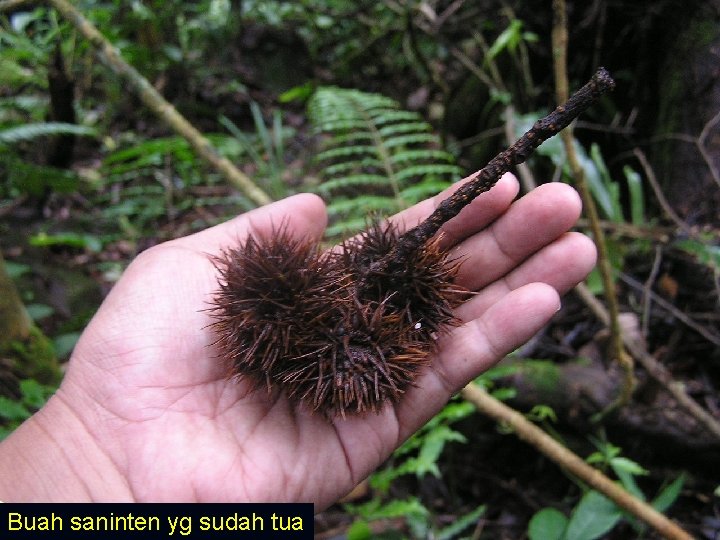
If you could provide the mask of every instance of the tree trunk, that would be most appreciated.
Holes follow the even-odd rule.
[[[31,320],[22,302],[13,282],[7,273],[3,257],[0,252],[0,351],[5,350],[15,341],[24,341],[29,337],[32,324]]]
[[[44,384],[58,384],[62,374],[51,342],[32,322],[11,279],[6,270],[4,260],[0,253],[0,394],[15,398],[18,397],[18,382],[23,379],[32,378]]]

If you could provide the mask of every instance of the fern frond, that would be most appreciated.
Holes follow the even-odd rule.
[[[395,202],[392,198],[381,196],[367,195],[350,198],[341,198],[333,200],[327,207],[328,215],[331,217],[341,216],[349,213],[359,206],[363,209],[363,217],[365,220],[368,214],[383,213],[396,210]]]
[[[39,165],[23,160],[8,150],[3,151],[0,147],[0,179],[4,174],[5,187],[13,187],[23,193],[28,193],[40,197],[47,189],[56,192],[68,193],[77,189],[79,182],[79,178],[74,172],[45,165]]]
[[[460,169],[456,166],[452,155],[441,149],[439,138],[434,134],[430,125],[417,113],[402,109],[398,103],[386,96],[334,87],[321,87],[315,93],[308,104],[308,114],[318,133],[323,136],[323,149],[315,156],[321,168],[321,183],[317,189],[330,202],[328,209],[332,221],[326,236],[355,232],[364,227],[369,213],[388,215],[395,212],[444,189],[460,176]]]
[[[98,133],[92,128],[67,123],[53,122],[38,123],[26,124],[6,129],[0,130],[0,143],[13,144],[18,142],[32,140],[40,137],[52,135],[71,134],[82,136],[94,136]]]
[[[387,180],[385,176],[376,174],[354,174],[356,175],[343,176],[334,178],[323,183],[320,187],[321,193],[330,193],[334,190],[344,188],[342,187],[370,185],[382,186],[386,184]]]

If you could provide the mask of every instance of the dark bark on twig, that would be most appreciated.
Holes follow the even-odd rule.
[[[458,214],[466,206],[479,195],[490,190],[502,176],[514,166],[524,162],[540,144],[566,127],[579,115],[589,107],[604,93],[614,88],[615,83],[607,71],[600,67],[590,81],[580,89],[564,104],[558,107],[550,114],[536,122],[533,127],[511,146],[491,160],[483,169],[477,172],[472,180],[461,187],[450,197],[441,202],[433,214],[419,225],[403,234],[390,254],[373,265],[372,271],[381,271],[391,260],[403,260],[416,251],[436,234],[442,225]]]

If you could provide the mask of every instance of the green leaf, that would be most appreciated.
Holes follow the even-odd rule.
[[[53,314],[55,310],[50,306],[43,304],[29,304],[25,306],[29,315],[33,321],[38,321],[49,316]]]
[[[555,412],[549,405],[539,404],[535,405],[527,415],[527,417],[533,421],[538,422],[542,422],[548,420],[552,422],[558,422],[557,416]]]
[[[536,513],[530,520],[528,528],[528,536],[529,540],[562,540],[568,523],[568,519],[563,513],[556,509],[552,508],[544,508]]]
[[[602,277],[597,267],[595,267],[586,278],[585,283],[591,293],[596,296],[602,294],[603,290],[604,290]]]
[[[41,408],[45,403],[50,395],[54,392],[54,388],[40,384],[39,382],[33,379],[25,379],[20,381],[19,385],[23,398],[23,403],[27,406],[37,409]]]
[[[486,505],[481,505],[468,513],[456,519],[455,522],[438,531],[434,536],[438,540],[450,540],[457,537],[466,529],[476,524],[479,519],[486,511]]]
[[[590,158],[589,161],[584,151],[577,153],[586,172],[586,176],[590,189],[598,204],[608,219],[618,223],[624,222],[623,217],[622,208],[619,199],[619,187],[611,178],[607,167],[601,154],[599,146],[593,142],[590,151]],[[576,142],[576,149],[580,149],[581,145]]]
[[[651,504],[658,512],[665,512],[677,499],[680,494],[686,478],[685,474],[680,474],[677,479],[663,489],[652,502]]]
[[[356,519],[347,531],[346,536],[347,540],[368,540],[372,538],[373,534],[369,524],[366,520],[362,519]]]
[[[2,130],[0,130],[0,143],[11,144],[19,142],[32,140],[40,137],[66,134],[70,134],[78,136],[97,136],[97,131],[93,128],[74,124],[55,122],[44,122],[42,123],[31,123]]]
[[[30,237],[29,241],[30,245],[40,247],[63,246],[86,249],[93,252],[100,252],[102,249],[102,243],[100,239],[94,235],[73,233],[73,232],[49,234],[44,232],[40,232]]]
[[[0,417],[10,421],[22,421],[28,418],[31,414],[24,404],[20,402],[12,400],[4,396],[0,396]]]
[[[625,457],[614,457],[610,463],[616,474],[621,471],[626,472],[632,475],[648,475],[649,471],[636,462]]]
[[[674,246],[697,258],[699,262],[716,270],[720,270],[720,246],[711,244],[710,241],[704,242],[693,239],[685,239],[674,242]]]
[[[57,357],[60,358],[66,358],[71,353],[80,337],[80,332],[71,332],[59,335],[53,338],[53,343]]]
[[[574,510],[568,523],[565,535],[565,540],[594,540],[612,529],[622,517],[622,513],[614,503],[596,491],[592,490],[586,493]]]
[[[487,53],[487,61],[494,59],[499,54],[506,49],[514,51],[522,38],[522,33],[523,21],[516,19],[510,21],[509,26],[498,36],[489,49]]]
[[[490,394],[491,396],[500,401],[505,401],[513,399],[517,396],[517,389],[512,387],[506,388],[499,388],[491,391]]]
[[[305,101],[312,95],[315,88],[312,82],[307,82],[299,86],[295,86],[289,90],[287,90],[278,96],[279,103],[289,103],[292,101]]]
[[[632,224],[640,226],[646,223],[645,216],[645,208],[643,188],[641,176],[629,166],[625,164],[623,171],[629,189],[631,213],[631,220]]]
[[[353,505],[349,504],[345,505],[346,510],[353,515],[357,515],[368,521],[373,521],[381,519],[406,518],[409,516],[415,516],[426,517],[429,513],[428,511],[416,497],[410,497],[406,499],[394,499],[385,504],[381,504],[379,500],[374,499],[360,505]]]
[[[18,263],[12,261],[5,261],[5,269],[8,275],[12,279],[16,279],[27,273],[31,271],[31,266],[26,264]]]
[[[429,432],[425,438],[418,455],[416,474],[421,477],[428,473],[430,473],[437,477],[440,477],[440,472],[437,466],[437,461],[444,447],[447,442],[466,442],[466,438],[463,435],[446,425],[440,425]]]

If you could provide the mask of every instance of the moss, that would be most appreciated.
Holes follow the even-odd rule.
[[[535,388],[542,395],[552,395],[559,386],[562,373],[559,366],[552,361],[542,360],[527,360],[522,363],[521,371],[523,377],[531,387]]]
[[[12,360],[13,371],[19,379],[32,378],[44,384],[54,385],[59,383],[62,377],[62,373],[59,366],[52,343],[37,327],[33,325],[27,338],[22,341],[12,341],[0,351],[3,356],[8,357]]]

